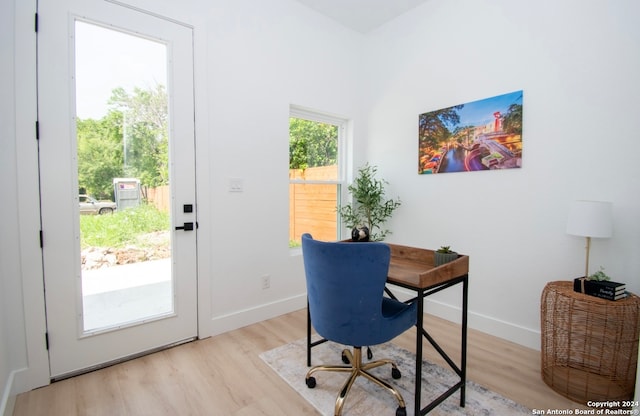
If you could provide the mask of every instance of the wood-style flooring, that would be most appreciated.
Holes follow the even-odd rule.
[[[14,416],[135,415],[188,415],[283,416],[318,415],[314,408],[309,404],[263,362],[258,355],[263,352],[306,336],[306,310],[301,310],[220,335],[186,344],[86,374],[65,380],[19,395],[15,402]],[[583,407],[557,394],[542,381],[540,374],[540,352],[473,330],[469,330],[468,347],[468,378],[532,409],[574,409]],[[424,325],[456,362],[459,355],[459,325],[427,315]],[[394,340],[397,345],[413,351],[415,347],[415,331],[410,330]],[[425,342],[425,358],[433,362],[444,364],[435,351]]]

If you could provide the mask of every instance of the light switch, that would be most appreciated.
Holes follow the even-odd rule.
[[[243,179],[241,178],[229,178],[229,192],[243,192]]]

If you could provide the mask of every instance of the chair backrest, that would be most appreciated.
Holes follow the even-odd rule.
[[[377,331],[380,327],[384,289],[390,262],[390,248],[386,244],[378,242],[326,242],[314,240],[310,234],[305,234],[301,237],[310,313],[313,326],[320,335],[327,339],[347,345],[357,346],[370,345],[358,341],[370,339],[369,331]]]

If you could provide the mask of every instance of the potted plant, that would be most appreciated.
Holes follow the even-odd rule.
[[[600,265],[600,270],[587,277],[587,280],[600,281],[609,281],[610,277],[604,272],[604,268]]]
[[[347,187],[353,198],[353,202],[339,206],[338,210],[345,224],[352,229],[352,240],[357,241],[381,241],[391,232],[383,226],[401,204],[400,199],[385,199],[385,186],[388,182],[376,178],[377,168],[367,163],[358,170],[358,174],[353,183]]]
[[[458,258],[458,253],[451,250],[449,246],[442,246],[434,252],[434,266],[438,266],[456,259]]]

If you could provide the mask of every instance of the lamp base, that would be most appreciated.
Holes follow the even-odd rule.
[[[589,277],[589,258],[590,252],[591,238],[592,237],[588,236],[586,238],[586,256],[585,273],[584,277]]]

